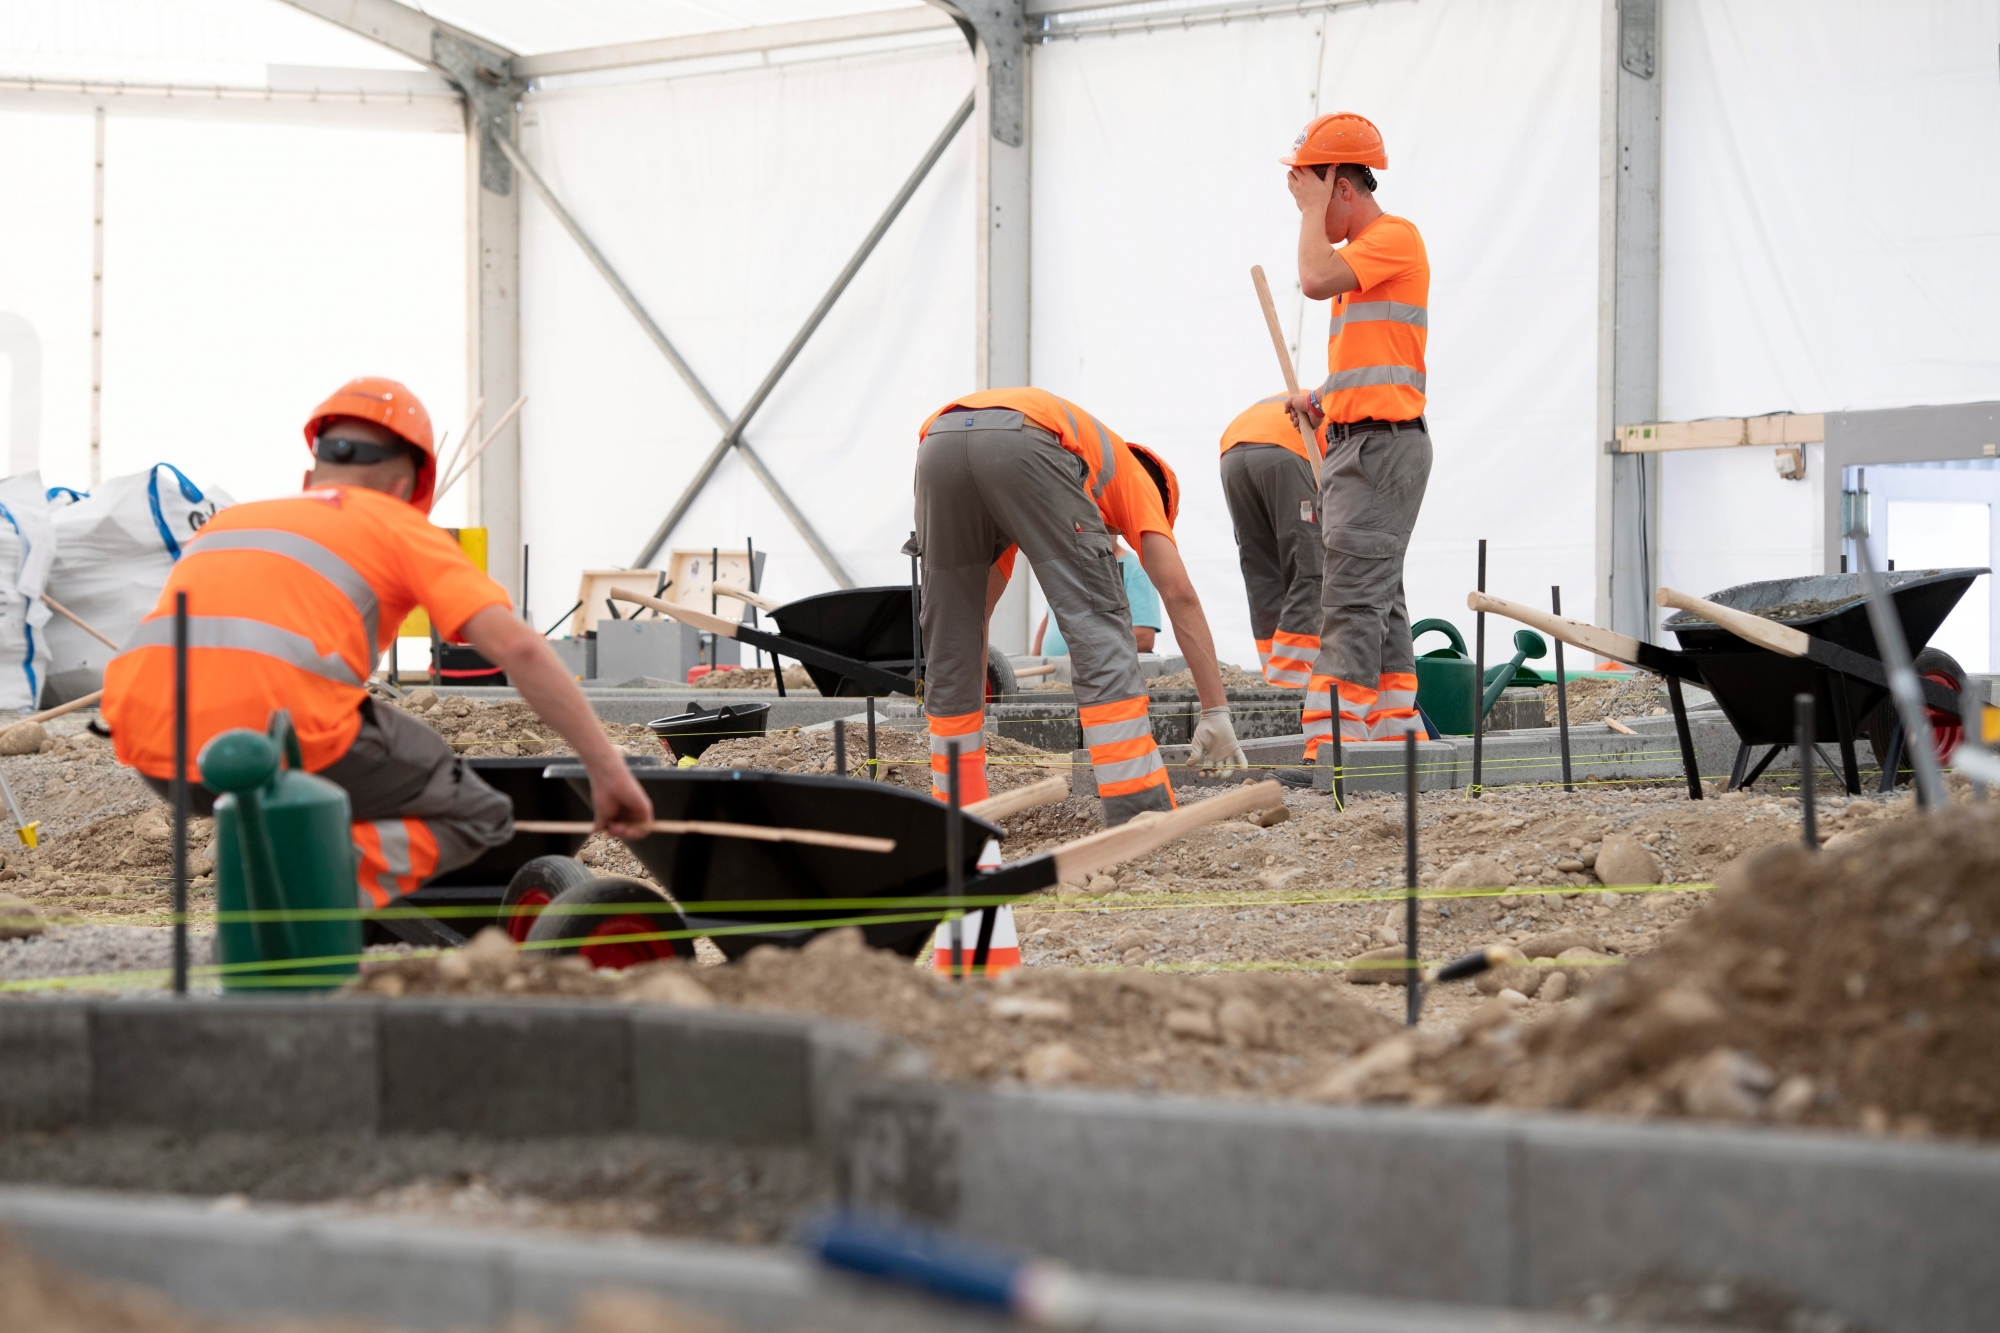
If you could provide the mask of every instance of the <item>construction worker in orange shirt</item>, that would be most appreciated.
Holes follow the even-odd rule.
[[[922,556],[922,627],[926,663],[925,708],[931,740],[934,796],[947,799],[949,746],[959,744],[960,800],[970,802],[987,796],[983,726],[988,621],[1012,573],[1016,550],[1025,553],[1070,647],[1079,716],[1107,826],[1119,825],[1143,811],[1172,809],[1175,798],[1155,742],[1112,530],[1134,548],[1160,595],[1202,702],[1188,763],[1202,767],[1246,763],[1232,723],[1209,627],[1172,535],[1179,495],[1174,473],[1149,450],[1128,443],[1076,404],[1035,388],[977,392],[954,400],[923,423],[915,484],[917,538],[912,552]]]
[[[1433,461],[1427,426],[1425,356],[1430,270],[1421,235],[1410,221],[1384,212],[1375,201],[1375,170],[1387,169],[1386,151],[1376,126],[1357,114],[1335,113],[1311,121],[1282,162],[1302,218],[1297,260],[1303,294],[1332,301],[1327,380],[1318,389],[1289,399],[1324,442],[1325,463],[1318,484],[1323,545],[1321,647],[1310,679],[1304,716],[1309,759],[1332,735],[1335,695],[1342,744],[1400,740],[1411,727],[1424,736],[1416,701],[1415,662],[1403,584],[1404,559]]]
[[[1317,488],[1311,456],[1283,394],[1262,400],[1235,417],[1222,436],[1220,465],[1223,493],[1230,512],[1262,674],[1269,684],[1282,688],[1305,690],[1321,645],[1321,538],[1317,515]]]
[[[571,745],[589,773],[596,826],[620,836],[642,836],[652,807],[565,668],[538,634],[513,613],[506,592],[471,563],[449,534],[427,521],[437,475],[429,414],[408,388],[392,380],[363,377],[341,387],[312,414],[303,431],[315,462],[300,496],[234,505],[211,518],[175,566],[155,609],[106,668],[102,710],[118,756],[164,797],[174,770],[174,610],[176,593],[188,594],[190,793],[197,813],[210,813],[214,797],[200,787],[193,761],[206,741],[233,727],[263,731],[274,709],[289,712],[305,768],[343,788],[350,797],[361,906],[379,908],[512,836],[512,803],[478,777],[434,730],[401,709],[376,706],[364,684],[412,608],[422,605],[441,632],[470,643],[505,672],[524,700]]]

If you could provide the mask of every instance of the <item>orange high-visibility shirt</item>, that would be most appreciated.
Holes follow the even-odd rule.
[[[1121,438],[1084,409],[1044,390],[1024,387],[983,391],[960,397],[928,418],[920,429],[920,442],[929,432],[933,423],[954,409],[1010,409],[1020,411],[1027,420],[1056,436],[1063,447],[1083,460],[1089,470],[1083,484],[1109,527],[1120,533],[1135,552],[1141,550],[1142,536],[1155,531],[1173,541],[1173,535],[1158,488]],[[1011,578],[1016,548],[1011,547],[995,563]]]
[[[1280,394],[1261,400],[1237,416],[1226,429],[1221,439],[1220,453],[1226,453],[1236,445],[1250,443],[1276,445],[1294,453],[1311,464],[1311,455],[1286,404],[1288,395]]]
[[[273,709],[288,709],[308,771],[321,770],[345,754],[358,732],[366,679],[412,609],[421,604],[441,632],[455,637],[480,609],[510,605],[505,590],[474,566],[450,535],[404,501],[364,488],[330,487],[283,499],[240,504],[221,511],[205,525],[171,573],[157,606],[106,668],[103,710],[119,761],[153,777],[171,778],[173,767],[173,612],[176,592],[189,594],[189,777],[203,743],[232,727],[263,731]]]
[[[1360,282],[1359,290],[1345,293],[1333,300],[1328,349],[1328,378],[1316,394],[1328,421],[1347,423],[1365,420],[1408,421],[1425,413],[1427,318],[1430,272],[1425,246],[1415,226],[1406,219],[1384,214],[1338,251]]]

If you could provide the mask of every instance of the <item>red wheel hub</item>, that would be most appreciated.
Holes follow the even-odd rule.
[[[547,890],[537,888],[524,891],[510,907],[506,921],[506,929],[509,936],[516,944],[524,944],[543,907],[552,901],[552,896]]]
[[[617,915],[606,918],[593,927],[580,946],[579,953],[592,967],[619,970],[641,964],[675,957],[671,941],[663,938],[638,939],[627,938],[660,934],[660,924],[655,920],[641,915]],[[592,943],[602,938],[605,943]]]
[[[1965,735],[1961,716],[1932,708],[1927,710],[1936,745],[1937,757],[1941,763],[1948,762]],[[1953,691],[1959,690],[1961,683],[1942,672],[1935,671],[1924,673],[1924,679]]]

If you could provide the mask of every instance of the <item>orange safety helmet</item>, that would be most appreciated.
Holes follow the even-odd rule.
[[[1280,159],[1281,164],[1291,168],[1338,164],[1357,164],[1376,169],[1387,169],[1386,153],[1381,135],[1370,121],[1355,113],[1342,112],[1322,115],[1308,124],[1295,141],[1291,155]]]
[[[1127,446],[1147,472],[1160,492],[1169,528],[1176,525],[1180,498],[1180,490],[1176,474],[1156,452],[1146,446],[1128,441]]]
[[[435,491],[437,461],[431,420],[423,404],[404,384],[387,378],[361,376],[340,387],[316,408],[303,429],[309,450],[314,447],[325,424],[335,417],[349,417],[371,422],[393,432],[424,455],[409,503],[428,515]]]

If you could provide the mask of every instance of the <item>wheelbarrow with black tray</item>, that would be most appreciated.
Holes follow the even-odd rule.
[[[1691,796],[1700,799],[1700,782],[1681,689],[1683,681],[1700,686],[1712,694],[1740,740],[1728,787],[1748,786],[1780,752],[1796,744],[1794,696],[1807,693],[1814,699],[1814,735],[1837,738],[1845,787],[1853,795],[1861,791],[1855,741],[1867,737],[1882,765],[1882,791],[1890,790],[1902,769],[1906,738],[1888,699],[1888,673],[1869,621],[1861,574],[1851,573],[1753,582],[1726,588],[1704,599],[1661,587],[1655,600],[1679,612],[1664,623],[1682,645],[1677,651],[1475,591],[1467,606],[1516,619],[1584,650],[1660,674],[1666,678]],[[1985,567],[1890,571],[1881,580],[1909,646],[1941,760],[1946,760],[1964,736],[1966,672],[1948,654],[1926,645]],[[1769,747],[1761,759],[1751,762],[1758,747]]]

